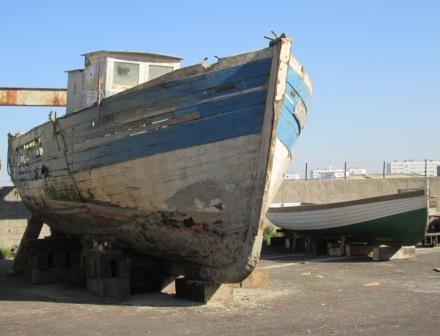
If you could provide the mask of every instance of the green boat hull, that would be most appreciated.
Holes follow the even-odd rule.
[[[397,214],[390,216],[344,226],[325,229],[308,230],[296,231],[296,232],[313,236],[326,237],[338,237],[345,236],[352,241],[369,243],[373,244],[377,244],[381,243],[395,245],[413,245],[418,243],[424,237],[427,223],[427,208],[423,208],[416,210]]]

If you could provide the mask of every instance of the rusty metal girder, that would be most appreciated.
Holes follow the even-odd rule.
[[[18,88],[0,87],[0,106],[66,106],[67,89],[59,88]]]

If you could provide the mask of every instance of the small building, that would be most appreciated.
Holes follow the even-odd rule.
[[[300,177],[299,174],[293,173],[286,173],[284,179],[287,180],[299,180]]]
[[[315,169],[311,170],[310,175],[311,179],[329,179],[340,178],[344,178],[344,176],[349,177],[350,175],[347,169],[344,175],[344,169],[341,169],[333,167],[326,167],[328,168],[319,169]]]
[[[344,172],[344,168],[326,167],[328,168],[320,169],[315,169],[311,170],[310,175],[311,179],[327,179],[344,178],[348,178],[351,176],[367,175],[367,170],[364,168],[348,168]]]
[[[98,100],[128,89],[139,84],[152,80],[174,70],[180,68],[181,58],[173,56],[144,52],[122,51],[106,51],[102,50],[84,54],[84,69],[79,69],[67,71],[68,75],[68,83],[66,113],[68,114],[80,110],[93,104]]]
[[[399,161],[395,160],[395,161],[387,163],[387,174],[394,175],[400,175],[431,176],[438,176],[438,168],[440,165],[440,160],[431,160],[421,161],[409,160]]]
[[[367,175],[367,169],[363,168],[348,168],[350,175],[355,176],[363,175],[363,176]]]

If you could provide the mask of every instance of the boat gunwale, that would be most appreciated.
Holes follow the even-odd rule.
[[[339,208],[357,205],[373,203],[378,203],[378,202],[402,199],[417,197],[425,195],[425,189],[421,189],[419,190],[411,191],[394,194],[386,195],[354,200],[324,204],[309,204],[301,206],[269,207],[268,213],[276,213],[297,212],[314,211],[319,210]]]
[[[140,84],[111,96],[102,98],[100,104],[107,104],[116,99],[123,97],[128,94],[133,94],[148,88],[169,84],[185,79],[191,78],[205,74],[216,72],[231,67],[240,66],[249,62],[272,58],[272,46],[261,49],[220,58],[218,62],[205,66],[201,63],[198,63],[177,69],[171,72],[152,80]],[[22,143],[28,141],[28,138],[33,138],[38,137],[38,131],[51,124],[49,120],[26,131],[14,134],[12,140],[17,145]],[[292,54],[289,63],[290,66],[304,82],[311,95],[312,93],[312,85],[308,75],[304,68]],[[78,114],[82,113],[90,109],[94,109],[96,114],[98,105],[96,101],[94,103],[77,111],[62,115],[56,118],[57,122]],[[98,117],[95,121],[99,121]],[[195,73],[190,72],[195,71]]]

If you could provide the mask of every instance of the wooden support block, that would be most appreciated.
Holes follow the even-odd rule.
[[[96,277],[101,279],[110,278],[116,277],[116,267],[117,263],[112,261],[111,259],[109,260],[102,258],[97,258],[95,261],[96,265],[97,275]],[[112,271],[112,267],[113,269],[113,274]]]
[[[125,259],[121,259],[117,260],[117,268],[116,273],[117,277],[125,278],[129,278],[131,276],[130,265],[130,260],[127,258],[123,258]]]
[[[285,237],[271,237],[270,241],[270,245],[272,246],[276,246],[283,247],[285,246]]]
[[[327,242],[327,254],[331,256],[338,256],[340,248],[340,246],[336,244],[329,242]]]
[[[240,283],[240,287],[243,288],[261,288],[267,286],[269,283],[269,279],[268,270],[264,268],[256,268],[247,278]]]
[[[122,251],[118,250],[88,250],[85,254],[85,263],[86,273],[87,277],[103,279],[114,278],[130,278],[130,264],[129,260],[125,257]]]
[[[229,303],[233,301],[233,287],[227,284],[223,284],[221,285],[199,280],[194,280],[183,278],[178,278],[175,282],[176,293],[176,297],[179,298],[202,303],[214,302]]]
[[[82,250],[82,246],[80,242],[77,238],[70,238],[55,236],[51,236],[43,239],[37,239],[29,240],[26,245],[31,253],[45,252],[49,251],[54,252],[59,252],[80,251]]]
[[[81,267],[81,255],[82,257],[81,251],[71,251],[73,252],[69,252],[69,259],[70,267]]]
[[[22,246],[26,254],[26,258],[29,259],[25,268],[26,274],[32,284],[53,283],[67,282],[72,283],[83,283],[85,278],[84,270],[81,266],[81,244],[76,238],[51,237],[43,239],[23,239]],[[70,254],[76,254],[77,262]],[[71,262],[73,259],[74,263]]]
[[[305,236],[304,239],[304,251],[307,253],[311,253],[313,252],[312,245],[312,238],[309,236]]]
[[[345,252],[346,238],[345,236],[342,236],[340,242],[339,250],[338,252],[338,256],[344,256]]]
[[[292,243],[293,239],[294,238],[289,237],[285,237],[285,248],[291,250],[293,245]]]
[[[296,235],[295,235],[293,251],[302,251],[306,252],[307,250],[307,244],[308,240],[306,236]]]
[[[373,261],[382,261],[391,260],[406,259],[410,259],[415,258],[416,254],[416,250],[414,245],[412,246],[391,246],[381,245],[373,248]]]
[[[30,258],[30,264],[31,268],[32,268],[40,270],[44,270],[48,269],[48,253],[46,252],[40,252]]]
[[[98,296],[109,297],[122,297],[130,295],[131,290],[130,271],[130,262],[121,250],[111,250],[91,249],[84,252],[84,263],[86,276],[87,290]]]
[[[57,251],[53,253],[53,268],[60,268],[60,269],[69,267],[68,266],[68,259],[69,257],[67,252],[65,251]]]
[[[84,264],[85,274],[87,278],[96,278],[97,276],[96,263],[96,259],[92,258],[86,258],[88,257],[84,258]]]
[[[293,234],[292,240],[292,244],[291,249],[292,251],[296,250],[297,246],[297,234]]]
[[[96,295],[106,297],[124,297],[130,295],[130,282],[129,278],[109,278],[105,279],[91,278],[87,278],[86,282],[87,284],[87,290]]]
[[[18,274],[23,273],[27,264],[29,259],[28,252],[26,246],[27,242],[31,240],[37,239],[41,231],[43,224],[42,220],[34,216],[29,219],[24,233],[19,246],[11,268],[11,273]]]
[[[125,257],[124,253],[120,250],[110,250],[92,249],[88,249],[84,254],[86,257],[93,258],[97,260],[99,259],[106,260],[120,260],[125,258]]]
[[[162,288],[169,284],[168,279],[166,275],[159,271],[147,269],[139,268],[131,268],[130,277],[130,281],[131,293],[133,294],[151,292],[161,292]]]
[[[346,246],[346,255],[349,256],[372,256],[373,249],[373,245],[361,244],[356,244],[348,243]]]
[[[168,294],[172,294],[173,296],[176,292],[175,282],[175,278],[170,278],[165,281],[164,286],[161,290],[161,293]]]
[[[317,239],[312,239],[310,245],[311,243],[311,253],[315,255],[321,254],[325,254],[326,252],[326,245],[324,241]]]
[[[30,282],[33,284],[65,283],[71,283],[76,284],[83,283],[85,278],[83,269],[79,267],[75,268],[65,268],[61,269],[53,268],[44,270],[34,269],[30,269],[29,274]]]

